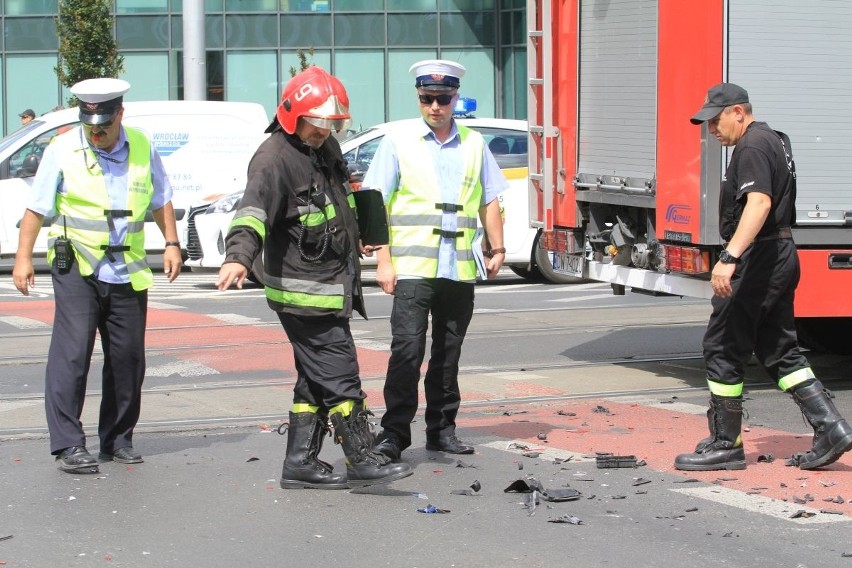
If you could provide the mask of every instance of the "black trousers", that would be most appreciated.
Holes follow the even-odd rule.
[[[743,382],[746,364],[753,353],[771,378],[777,381],[794,372],[809,367],[809,362],[799,350],[794,319],[793,302],[800,275],[800,267],[793,239],[779,239],[756,243],[745,252],[732,280],[733,295],[728,298],[714,297],[711,302],[713,309],[704,339],[704,356],[709,380],[733,386]]]
[[[297,380],[294,389],[294,403],[304,403],[319,407],[322,415],[327,415],[328,410],[348,400],[362,401],[367,397],[362,390],[355,345],[351,333],[349,319],[331,316],[309,317],[278,312],[278,316],[289,339],[294,353]]]
[[[56,454],[70,446],[87,445],[81,419],[96,332],[100,332],[103,353],[102,392],[98,430],[101,451],[108,453],[132,445],[133,432],[141,412],[141,391],[145,373],[145,333],[147,309],[147,291],[134,291],[130,284],[118,285],[101,282],[92,277],[82,278],[75,264],[65,275],[52,268],[52,276],[55,299],[55,317],[46,370],[45,403],[51,453]]]
[[[382,419],[382,428],[399,436],[403,450],[411,444],[410,424],[417,412],[420,369],[424,358],[430,312],[432,316],[432,337],[431,352],[424,382],[427,407],[425,412],[426,432],[428,437],[453,434],[461,397],[458,381],[458,371],[462,344],[474,310],[474,285],[445,279],[423,279],[399,280],[396,285],[391,319],[392,335],[391,353],[384,390],[386,409]]]

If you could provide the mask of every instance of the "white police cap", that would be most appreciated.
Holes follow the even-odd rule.
[[[80,120],[85,124],[96,125],[111,121],[122,105],[124,94],[130,89],[130,84],[126,81],[114,78],[96,78],[81,81],[72,86],[70,90],[77,98],[80,111]]]
[[[460,80],[464,75],[466,71],[465,67],[456,62],[448,60],[424,60],[413,64],[409,70],[416,78],[416,87],[425,89],[441,91],[456,89],[460,86]]]

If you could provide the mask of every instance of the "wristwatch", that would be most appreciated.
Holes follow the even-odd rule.
[[[726,250],[722,250],[719,256],[719,262],[726,264],[735,264],[739,263],[741,259],[732,255]]]

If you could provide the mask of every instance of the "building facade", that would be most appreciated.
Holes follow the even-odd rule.
[[[272,117],[284,85],[299,64],[298,50],[314,52],[308,60],[329,70],[343,81],[350,95],[354,130],[391,120],[418,115],[409,68],[414,61],[439,57],[461,62],[468,70],[460,94],[477,100],[477,117],[526,118],[526,0],[205,0],[205,28],[207,99],[260,102]],[[4,135],[19,128],[19,113],[31,107],[38,116],[63,104],[70,95],[59,83],[54,70],[57,64],[58,42],[56,28],[59,0],[0,0],[0,19],[4,31],[0,48],[1,105]],[[183,45],[182,0],[113,0],[114,32],[126,68],[122,77],[133,85],[125,100],[181,99],[183,94]]]

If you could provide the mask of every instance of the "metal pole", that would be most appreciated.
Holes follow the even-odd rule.
[[[204,0],[183,0],[183,41],[184,45],[183,60],[184,100],[207,100],[204,12]]]

